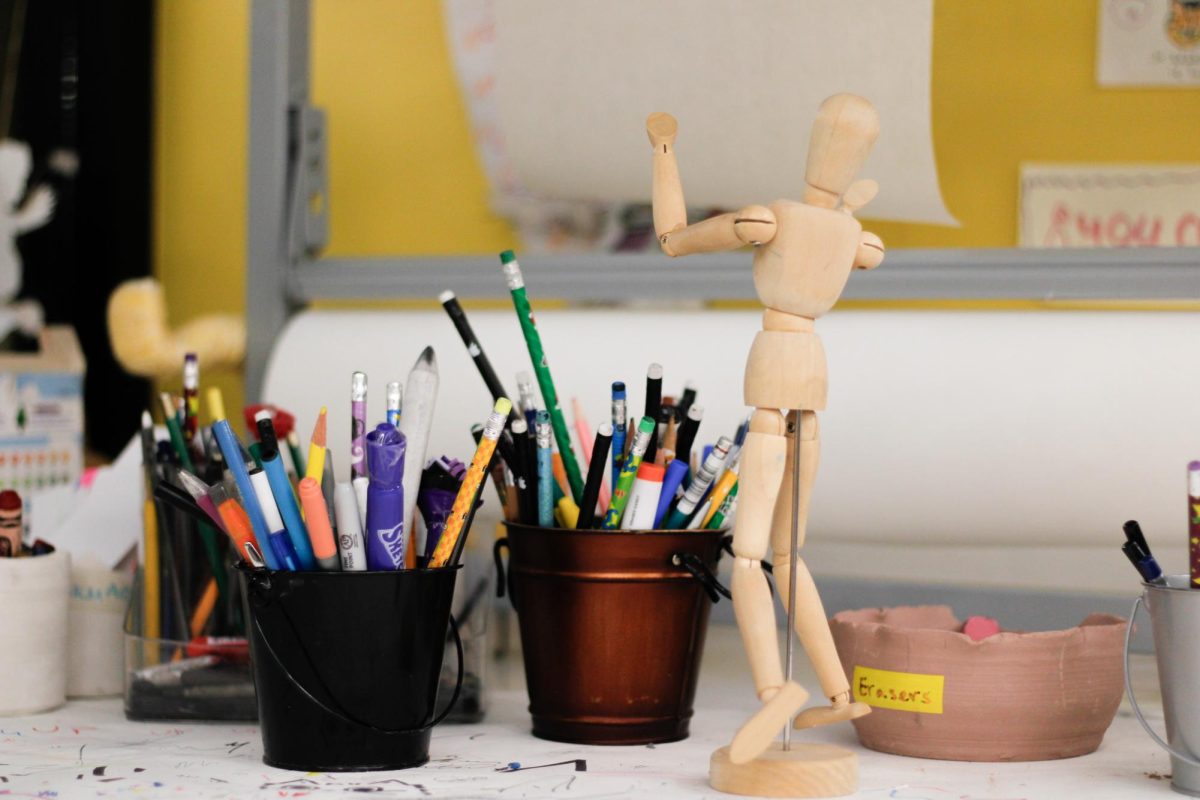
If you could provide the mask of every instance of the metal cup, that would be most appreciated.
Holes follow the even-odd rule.
[[[1165,576],[1160,583],[1143,583],[1143,594],[1135,600],[1126,634],[1124,658],[1126,689],[1134,714],[1147,733],[1172,757],[1172,788],[1180,793],[1200,798],[1200,590],[1190,590],[1188,575]],[[1168,741],[1163,741],[1145,719],[1133,693],[1129,667],[1130,637],[1139,607],[1144,603],[1150,612]]]

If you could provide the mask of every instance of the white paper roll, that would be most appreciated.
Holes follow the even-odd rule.
[[[42,557],[0,558],[0,608],[4,609],[0,632],[0,715],[12,716],[39,712],[54,708],[64,703],[67,677],[68,604],[70,593],[70,555],[60,550]]]

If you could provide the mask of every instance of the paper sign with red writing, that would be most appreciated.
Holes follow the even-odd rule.
[[[1021,167],[1019,242],[1022,247],[1051,248],[1144,247],[1200,247],[1200,164],[1182,165],[1133,165],[1123,166],[1026,164]]]
[[[855,700],[875,707],[932,714],[943,714],[944,676],[940,675],[899,672],[873,668],[856,665],[853,674],[852,692]]]

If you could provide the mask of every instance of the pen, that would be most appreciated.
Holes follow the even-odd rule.
[[[260,469],[249,471],[249,479],[261,510],[268,533],[267,538],[268,543],[282,569],[296,571],[302,569],[273,497],[267,475]]]
[[[454,292],[449,290],[440,293],[439,299],[450,318],[494,401],[502,397],[508,396],[476,336]],[[510,409],[509,420],[514,421],[517,417],[516,412]]]
[[[538,477],[537,494],[538,525],[542,527],[553,527],[554,523],[553,472],[551,446],[552,434],[549,413],[544,410],[538,410],[536,417],[537,470]]]
[[[593,444],[585,488],[577,519],[576,526],[581,529],[590,529],[594,524],[599,496],[599,489],[606,469],[609,446],[614,440],[613,436],[614,430],[610,423],[604,422],[599,427]]]
[[[310,541],[310,533],[301,517],[300,508],[280,456],[274,428],[269,412],[261,412],[256,422],[259,434],[262,468],[268,483],[273,504],[277,507],[300,568],[305,571],[316,569],[316,561]]]
[[[221,418],[213,422],[213,432],[226,462],[226,466],[235,481],[245,512],[251,523],[255,539],[265,545],[259,549],[268,568],[274,570],[284,568],[276,558],[273,549],[266,545],[269,533],[264,516],[253,487],[242,454],[240,444],[227,419]]]
[[[732,441],[728,436],[721,436],[713,449],[706,457],[700,469],[689,485],[682,499],[680,499],[674,511],[670,514],[665,527],[671,530],[685,529],[688,522],[709,489],[728,456]]]
[[[223,523],[223,527],[233,542],[238,553],[246,562],[257,568],[265,566],[264,555],[253,533],[249,517],[243,507],[231,497],[223,485],[218,483],[209,489],[209,498],[218,511]]]
[[[364,461],[365,453],[367,384],[367,377],[365,373],[356,371],[352,374],[351,387],[351,479],[366,475],[366,469]]]
[[[398,425],[401,414],[402,400],[402,388],[399,381],[388,382],[386,389],[386,421],[394,426]]]

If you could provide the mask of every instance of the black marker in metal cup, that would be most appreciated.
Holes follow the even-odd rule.
[[[449,613],[459,567],[365,572],[288,572],[241,568],[247,615],[265,763],[282,768],[310,771],[364,771],[416,767],[428,762],[431,730],[453,707],[462,685],[461,644]],[[457,646],[460,668],[454,695],[440,712],[436,711],[437,692],[448,627]]]

